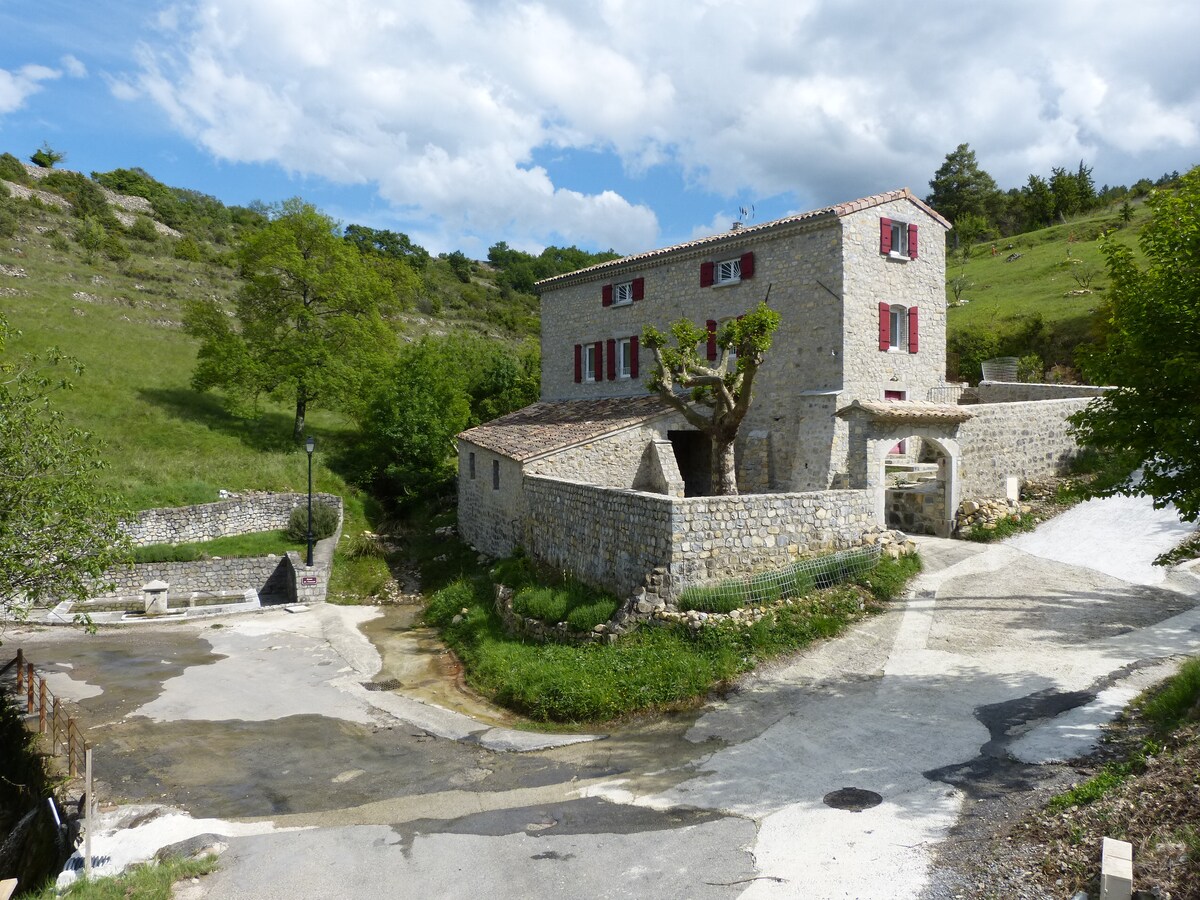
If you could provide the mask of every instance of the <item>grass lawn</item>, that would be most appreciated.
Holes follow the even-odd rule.
[[[40,891],[22,895],[29,900],[55,900],[60,897],[75,900],[169,900],[173,895],[173,885],[179,881],[209,874],[217,868],[217,857],[209,856],[198,860],[173,859],[157,864],[146,864],[135,866],[120,875],[89,880],[79,879],[60,894],[51,883]]]
[[[920,569],[916,556],[894,561],[885,557],[876,569],[852,583],[813,592],[802,600],[771,612],[748,629],[729,622],[693,631],[683,624],[645,626],[613,644],[561,645],[526,642],[506,634],[494,609],[493,575],[467,570],[431,595],[425,619],[438,628],[462,661],[472,686],[496,702],[538,721],[594,723],[644,711],[690,704],[765,660],[798,650],[819,639],[835,636],[853,622],[883,607],[879,598],[897,596],[903,583]],[[494,571],[500,580],[511,564],[502,562]]]

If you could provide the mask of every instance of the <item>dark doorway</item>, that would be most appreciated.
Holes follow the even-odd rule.
[[[677,464],[685,487],[685,496],[705,496],[711,494],[711,440],[707,435],[696,431],[669,431],[667,436],[672,445]]]

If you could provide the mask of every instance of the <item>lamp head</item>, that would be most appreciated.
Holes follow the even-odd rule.
[[[306,452],[311,455],[314,451],[315,447],[315,441],[314,437],[310,435],[306,438],[305,445]]]

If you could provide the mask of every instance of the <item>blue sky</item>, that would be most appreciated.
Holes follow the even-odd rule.
[[[0,149],[25,158],[44,141],[67,153],[66,167],[91,172],[138,165],[168,184],[202,190],[232,205],[302,196],[340,220],[404,231],[434,252],[460,249],[479,258],[498,239],[533,252],[550,243],[634,252],[725,229],[744,205],[761,221],[906,185],[924,196],[934,171],[957,144],[967,141],[1003,188],[1021,186],[1028,174],[1087,161],[1098,183],[1125,183],[1200,164],[1200,5],[1184,0],[1119,3],[1102,0],[1020,0],[999,6],[931,0],[888,7],[877,0],[585,0],[555,3],[520,0],[199,0],[96,3],[0,0]]]

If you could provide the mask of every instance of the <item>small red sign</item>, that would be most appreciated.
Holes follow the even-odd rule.
[[[303,576],[302,579],[302,585],[316,585],[318,582],[318,578],[314,576]]]

